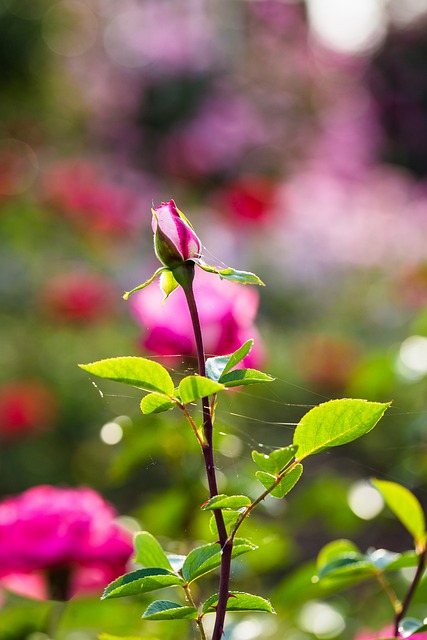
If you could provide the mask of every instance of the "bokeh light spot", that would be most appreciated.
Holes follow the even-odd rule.
[[[101,428],[100,433],[100,438],[105,444],[112,445],[118,444],[122,440],[123,434],[123,430],[121,426],[116,422],[108,422]]]
[[[385,34],[386,28],[386,20],[383,2],[379,0],[307,0],[309,22],[314,35],[327,47],[343,53],[362,53],[380,43]]]
[[[421,379],[427,374],[427,337],[414,335],[404,340],[401,344],[395,366],[396,372],[404,379],[411,381],[415,381]]]
[[[145,22],[140,12],[133,10],[128,10],[114,17],[106,28],[104,35],[104,45],[107,53],[113,62],[122,66],[130,68],[137,68],[142,66],[148,62],[142,54],[141,47],[139,40],[145,30]],[[139,34],[139,38],[135,38],[135,33]]]
[[[98,19],[90,8],[84,3],[77,0],[65,0],[56,4],[46,12],[42,24],[42,32],[43,38],[47,46],[56,54],[67,57],[73,57],[78,56],[84,53],[93,45],[96,40],[98,29]]]
[[[302,628],[306,631],[313,634],[318,638],[326,639],[335,637],[341,634],[345,628],[345,620],[341,613],[335,608],[328,604],[317,601],[312,601],[305,604],[302,608],[299,617],[299,621]]]
[[[359,481],[352,485],[348,494],[348,502],[351,509],[358,517],[364,520],[369,520],[374,518],[380,513],[384,506],[384,502],[381,495],[372,485],[365,481]]]

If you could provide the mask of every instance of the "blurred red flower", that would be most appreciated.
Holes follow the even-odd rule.
[[[21,584],[21,591],[25,588],[19,574],[36,576],[43,572],[45,576],[67,577],[62,593],[66,598],[78,593],[100,590],[109,582],[126,571],[126,565],[132,552],[132,535],[114,522],[116,514],[112,506],[93,490],[86,488],[60,488],[49,486],[37,486],[15,497],[9,498],[0,503],[0,583],[12,588]],[[38,596],[43,597],[42,585],[38,584]]]
[[[213,204],[230,222],[240,226],[244,223],[253,223],[255,230],[258,224],[268,220],[274,204],[277,191],[277,183],[265,176],[245,175],[234,181],[229,183],[214,193],[213,198]]]
[[[6,383],[0,386],[0,433],[3,438],[11,439],[19,437],[23,434],[45,429],[52,425],[56,417],[57,411],[57,401],[54,392],[42,382],[37,380],[20,380]]]
[[[47,281],[40,294],[43,307],[48,316],[57,321],[72,323],[90,323],[102,321],[112,315],[117,296],[113,285],[109,279],[98,274],[80,271],[60,274]]]
[[[259,302],[259,295],[257,291],[243,285],[225,281],[199,270],[195,275],[194,290],[199,312],[206,353],[210,355],[223,355],[231,353],[247,340],[251,338],[255,339],[254,347],[243,363],[247,366],[260,366],[263,359],[263,351],[258,332],[254,324]],[[191,320],[183,291],[179,288],[162,304],[163,292],[157,287],[151,287],[135,294],[130,300],[131,311],[139,323],[146,331],[141,340],[141,347],[156,355],[169,356],[173,355],[196,356]]]
[[[135,216],[141,208],[141,203],[136,191],[123,184],[116,184],[112,181],[95,165],[83,160],[70,160],[59,163],[45,173],[42,188],[42,195],[49,205],[62,212],[81,227],[96,234],[119,235],[126,235],[134,229]]]

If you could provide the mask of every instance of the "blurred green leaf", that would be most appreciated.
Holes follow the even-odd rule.
[[[99,377],[131,385],[148,391],[152,391],[172,396],[174,392],[174,385],[169,373],[163,366],[156,362],[145,358],[129,356],[106,359],[87,364],[80,364],[79,367],[88,372]]]
[[[317,558],[317,566],[319,568],[338,558],[345,557],[355,560],[363,558],[363,555],[355,544],[349,540],[345,539],[341,539],[332,541],[325,545],[320,551]]]
[[[332,400],[317,406],[310,410],[301,420],[295,430],[293,444],[298,446],[298,460],[325,450],[348,443],[360,437],[373,429],[391,403],[378,403],[355,399],[341,399],[339,400]]]
[[[372,483],[381,494],[389,508],[411,534],[415,540],[415,545],[424,548],[426,539],[425,526],[425,518],[423,510],[418,500],[410,490],[395,482],[373,479]]]
[[[226,609],[229,611],[253,611],[266,612],[276,614],[270,602],[262,597],[242,592],[232,591],[228,600]],[[218,594],[215,594],[207,599],[203,605],[202,610],[203,614],[211,613],[215,613],[216,609],[215,608],[218,602]]]
[[[176,406],[176,403],[168,399],[165,395],[158,393],[153,392],[145,396],[141,401],[140,406],[142,413],[146,415],[154,413],[160,413],[168,410]]]
[[[188,555],[182,568],[182,574],[187,582],[191,582],[203,575],[212,571],[220,566],[222,558],[221,549],[219,543],[210,543],[193,549]],[[232,556],[234,558],[247,552],[255,550],[257,547],[247,540],[236,538],[233,545]]]
[[[228,388],[238,386],[248,385],[267,382],[271,382],[275,380],[272,376],[254,369],[237,369],[221,376],[220,381]]]
[[[189,376],[182,379],[179,385],[179,395],[183,403],[186,404],[190,403],[198,399],[212,395],[224,389],[224,385],[209,379],[203,376],[195,375]]]
[[[198,619],[198,612],[196,608],[191,606],[185,606],[166,600],[159,600],[150,604],[142,616],[143,619],[154,620],[167,620],[190,619]]]
[[[135,562],[142,564],[144,567],[149,568],[160,567],[168,570],[172,570],[172,567],[165,553],[157,539],[147,531],[136,532],[134,538]]]
[[[173,572],[163,568],[160,567],[156,568],[151,568],[139,569],[124,575],[118,578],[108,585],[104,591],[101,599],[139,595],[143,593],[170,586],[176,586],[184,584],[182,578]]]
[[[241,495],[237,495],[229,496],[222,494],[215,496],[204,503],[201,507],[202,510],[221,509],[230,509],[235,510],[244,507],[249,506],[252,502],[250,498],[246,496]]]

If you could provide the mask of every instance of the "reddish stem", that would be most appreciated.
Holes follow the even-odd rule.
[[[233,541],[228,537],[223,517],[221,510],[214,510],[214,515],[218,532],[222,555],[221,560],[218,602],[216,609],[216,617],[212,640],[221,640],[223,633],[227,601],[228,601]],[[196,344],[199,375],[206,376],[205,356],[200,321],[192,285],[194,274],[194,263],[189,261],[180,267],[179,281],[184,291],[191,317]],[[212,416],[208,397],[203,397],[202,401],[203,425],[206,443],[202,447],[210,495],[211,498],[218,495],[218,491],[214,459],[213,442],[213,427]]]

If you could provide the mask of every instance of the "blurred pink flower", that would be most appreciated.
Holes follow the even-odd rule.
[[[63,322],[84,324],[102,321],[112,315],[114,310],[115,292],[112,282],[99,274],[79,271],[57,275],[47,281],[41,291],[40,298],[43,309],[52,319]]]
[[[254,347],[243,363],[247,366],[259,366],[263,359],[263,350],[254,322],[259,302],[259,295],[255,289],[238,284],[225,281],[199,270],[195,275],[194,290],[199,312],[206,353],[210,355],[224,355],[232,352],[248,339],[255,338]],[[146,331],[145,335],[141,340],[141,346],[151,353],[164,356],[179,355],[184,356],[194,356],[196,352],[193,338],[191,321],[183,291],[179,287],[162,305],[163,292],[157,287],[150,287],[137,293],[130,299],[131,311],[136,319]]]
[[[390,626],[384,628],[378,632],[363,631],[355,637],[355,640],[373,640],[381,638],[394,638],[392,627]],[[427,633],[418,633],[411,636],[411,638],[416,638],[419,640],[427,640]]]
[[[231,169],[240,161],[245,153],[266,143],[266,127],[256,109],[245,96],[237,94],[227,89],[220,88],[213,90],[192,120],[171,132],[160,151],[160,155],[163,165],[173,174],[186,179],[195,179]]]
[[[10,440],[20,437],[24,434],[46,429],[54,422],[57,412],[57,403],[55,395],[51,389],[41,381],[35,380],[21,380],[4,383],[0,387],[0,437]]]
[[[15,497],[9,498],[0,503],[0,579],[10,583],[12,574],[36,574],[40,572],[69,572],[68,596],[83,591],[101,590],[110,581],[125,572],[127,562],[132,552],[131,535],[114,522],[115,510],[98,494],[89,488],[60,488],[49,486],[37,486]]]

